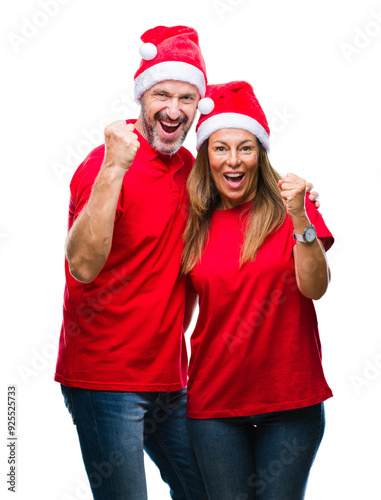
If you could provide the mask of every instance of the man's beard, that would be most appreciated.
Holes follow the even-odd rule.
[[[149,122],[144,104],[142,101],[141,106],[142,124],[145,138],[153,149],[158,152],[165,155],[174,155],[181,147],[192,124],[192,121],[187,127],[188,118],[184,115],[175,121],[170,119],[165,113],[159,112],[154,115],[154,125],[162,126],[157,122],[160,120],[171,122],[177,122],[185,125],[179,137],[173,141],[172,139],[161,139],[156,130],[156,128]]]

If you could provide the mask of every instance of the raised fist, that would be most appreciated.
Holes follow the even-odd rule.
[[[128,124],[123,120],[119,120],[106,126],[105,131],[105,154],[104,163],[106,167],[119,167],[127,172],[132,164],[140,145],[138,137],[134,132],[134,124]]]
[[[283,179],[278,182],[281,192],[281,196],[286,209],[288,214],[292,217],[297,217],[305,214],[305,204],[306,182],[305,180],[292,173],[288,173]]]

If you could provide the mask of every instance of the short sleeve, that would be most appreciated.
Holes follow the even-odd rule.
[[[92,151],[78,168],[73,177],[70,184],[70,194],[71,192],[69,211],[69,229],[83,209],[86,205],[90,197],[95,180],[99,173],[104,157],[104,145],[102,145]],[[123,212],[121,204],[121,195],[118,201],[115,220],[117,220]]]
[[[327,227],[323,218],[315,206],[315,204],[309,199],[309,195],[307,192],[305,203],[306,210],[308,217],[315,228],[318,238],[322,240],[326,252],[330,249],[334,242],[334,238],[332,234]]]

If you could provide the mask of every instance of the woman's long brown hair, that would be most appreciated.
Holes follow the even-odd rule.
[[[204,247],[207,240],[212,216],[220,201],[220,197],[211,175],[208,154],[208,141],[206,140],[201,147],[187,182],[187,187],[190,201],[189,216],[183,237],[185,244],[182,256],[182,268],[184,273],[189,273],[201,258]],[[265,150],[258,140],[259,151],[258,174],[258,182],[254,202],[250,211],[246,225],[240,258],[240,266],[248,261],[254,261],[258,250],[268,235],[281,226],[285,219],[286,213],[277,182],[282,178],[272,167]]]

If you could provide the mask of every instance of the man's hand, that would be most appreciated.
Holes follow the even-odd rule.
[[[134,124],[128,124],[123,120],[119,120],[106,126],[105,131],[105,155],[102,167],[103,168],[117,167],[122,169],[124,174],[127,172],[132,164],[140,145],[138,137],[134,132]]]
[[[319,195],[319,193],[315,191],[311,191],[313,187],[313,184],[309,182],[307,182],[306,185],[306,192],[309,193],[309,197],[310,201],[314,203],[316,208],[318,209],[320,207],[320,203],[318,199]]]

